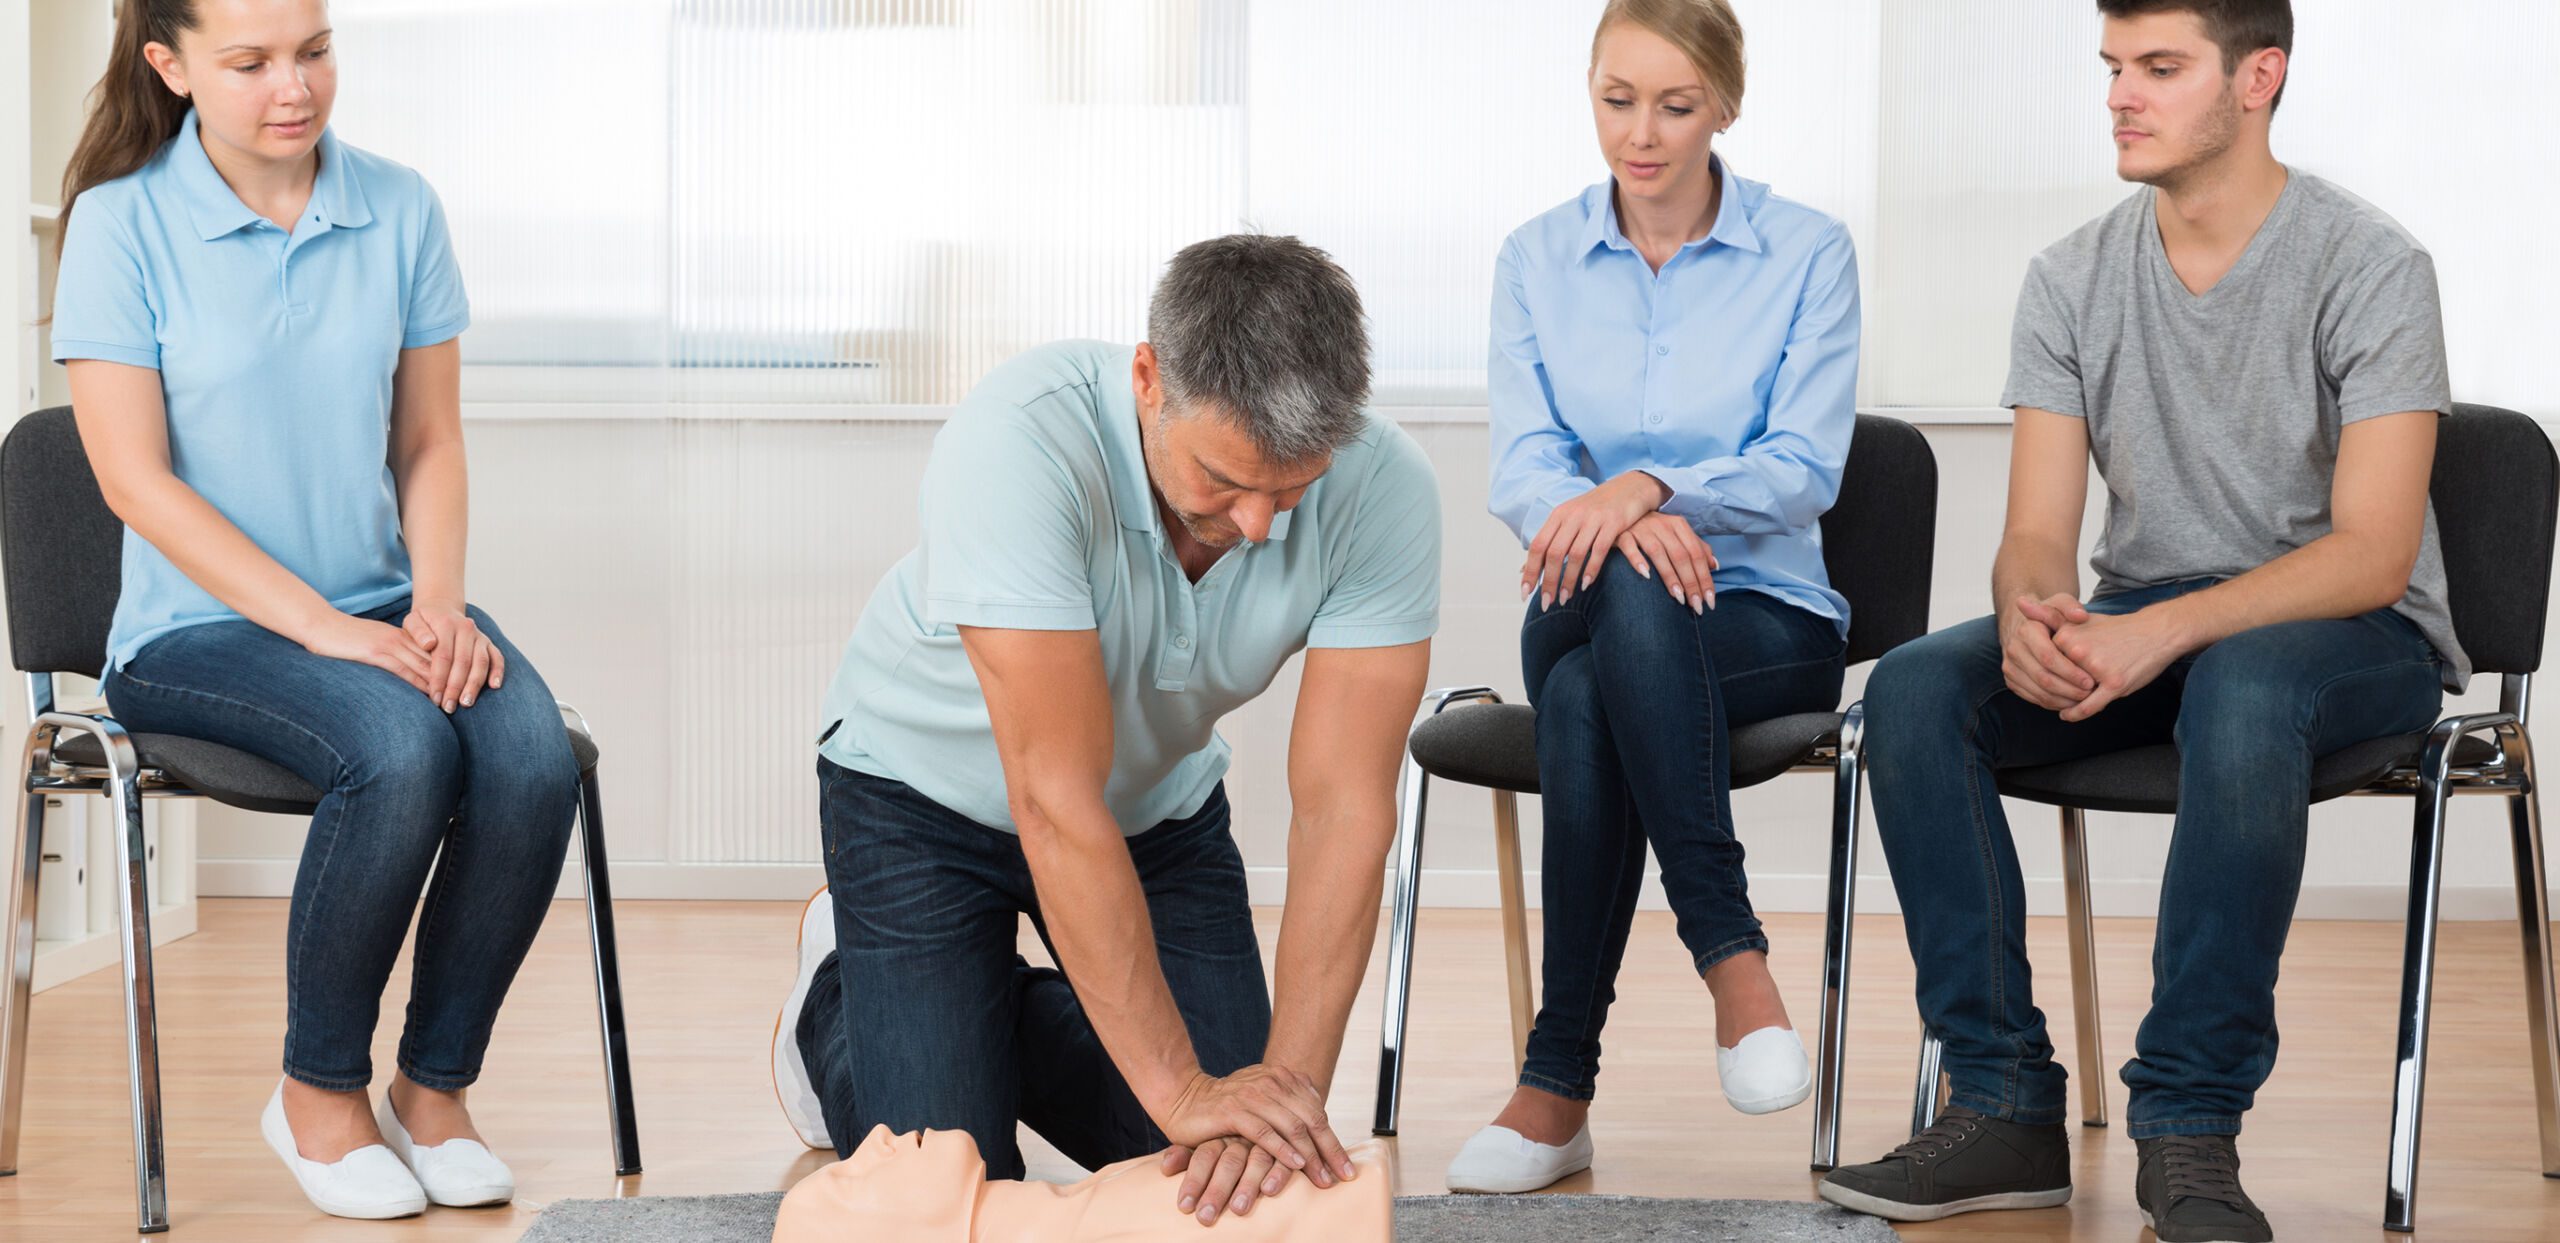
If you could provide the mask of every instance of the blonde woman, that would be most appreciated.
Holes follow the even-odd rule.
[[[1834,501],[1853,429],[1859,326],[1855,255],[1842,224],[1734,174],[1714,152],[1714,139],[1739,115],[1744,85],[1743,32],[1725,0],[1614,0],[1594,39],[1588,96],[1611,177],[1518,229],[1501,250],[1491,316],[1491,508],[1525,544],[1523,667],[1536,718],[1545,825],[1543,998],[1517,1088],[1498,1116],[1464,1146],[1447,1173],[1452,1191],[1526,1192],[1590,1165],[1589,1115],[1605,1022],[1651,845],[1688,954],[1716,1003],[1715,1062],[1724,1096],[1742,1113],[1773,1113],[1810,1093],[1809,1063],[1768,970],[1768,943],[1751,908],[1730,806],[1726,734],[1734,726],[1838,705],[1848,609],[1826,578],[1817,522]]]

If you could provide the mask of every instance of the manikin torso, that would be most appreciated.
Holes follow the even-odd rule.
[[[1072,1185],[987,1180],[973,1140],[964,1132],[929,1131],[899,1135],[876,1126],[851,1156],[806,1176],[784,1199],[773,1237],[774,1243],[1103,1243],[1379,1243],[1392,1238],[1393,1175],[1385,1148],[1372,1141],[1349,1150],[1360,1177],[1324,1190],[1300,1180],[1243,1216],[1226,1215],[1206,1229],[1175,1206],[1179,1177],[1163,1175],[1158,1155],[1111,1165]]]

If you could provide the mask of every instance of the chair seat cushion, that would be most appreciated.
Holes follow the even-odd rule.
[[[323,793],[287,769],[247,752],[208,741],[177,735],[137,733],[129,735],[143,767],[158,769],[191,790],[225,804],[249,810],[287,814],[309,814]],[[64,762],[85,767],[105,767],[105,751],[94,735],[65,731],[59,736],[54,755]],[[599,749],[587,733],[571,727],[569,736],[580,773],[590,772],[599,760]]]
[[[1433,777],[1534,795],[1540,789],[1535,749],[1535,712],[1528,704],[1478,704],[1450,707],[1418,725],[1410,737],[1411,755]],[[1835,740],[1843,718],[1839,713],[1806,713],[1759,722],[1732,730],[1729,736],[1731,783],[1734,789],[1760,784],[1801,764],[1819,748]]]
[[[2051,765],[1998,771],[1997,782],[2001,794],[2041,803],[2102,811],[2174,814],[2179,786],[2177,750],[2162,743]],[[2313,764],[2312,801],[2319,802],[2353,793],[2395,769],[2419,762],[2429,735],[2414,733],[2361,742],[2322,757]],[[2458,768],[2486,763],[2496,756],[2494,745],[2482,738],[2466,737],[2458,741],[2453,759]]]

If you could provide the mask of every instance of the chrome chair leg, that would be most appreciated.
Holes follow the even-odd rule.
[[[579,819],[584,866],[585,904],[598,997],[599,1015],[617,1177],[642,1173],[642,1167],[628,1043],[620,981],[598,773],[592,769],[581,776]]]
[[[2554,950],[2544,845],[2530,741],[2521,725],[2503,728],[2503,744],[2510,764],[2516,767],[2524,780],[2524,792],[2507,798],[2525,976],[2525,1008],[2536,1094],[2542,1169],[2546,1178],[2560,1178],[2560,1030],[2555,1030]]]
[[[1828,1171],[1838,1165],[1846,1037],[1846,998],[1855,910],[1856,865],[1859,845],[1863,731],[1863,705],[1853,703],[1846,711],[1838,740],[1822,983],[1815,1050],[1813,1135],[1810,1165],[1815,1171]]]
[[[1429,777],[1409,755],[1403,760],[1399,783],[1399,822],[1394,854],[1394,889],[1387,948],[1387,971],[1381,1023],[1381,1050],[1373,1133],[1384,1136],[1396,1135],[1400,1102],[1402,1054],[1410,1000],[1410,980]]]
[[[17,874],[7,878],[10,893],[8,949],[9,973],[5,996],[0,996],[0,1176],[15,1175],[21,1130],[39,876],[46,801],[44,792],[30,790],[39,754],[49,746],[51,730],[30,730],[20,784],[23,793],[18,826]]]
[[[1944,1103],[1947,1087],[1942,1068],[1943,1044],[1937,1037],[1924,1032],[1914,1095],[1912,1133],[1916,1134],[1934,1124]]]
[[[146,844],[138,764],[121,727],[92,726],[102,733],[109,759],[110,801],[122,830],[116,834],[122,883],[118,886],[119,914],[124,934],[123,956],[128,1064],[135,1151],[139,1233],[156,1233],[168,1230],[163,1114],[158,1055],[155,975],[150,929],[151,900],[147,882]]]
[[[2083,1126],[2104,1128],[2108,1123],[2106,1068],[2102,1044],[2100,1004],[2094,957],[2094,939],[2084,811],[2077,807],[2060,808],[2062,856],[2066,917],[2072,969],[2079,1065],[2073,1068],[2081,1086]]]
[[[2433,730],[2420,765],[2407,901],[2401,1004],[2396,1045],[2393,1107],[2387,1153],[2385,1229],[2405,1233],[2414,1229],[2415,1176],[2418,1168],[2425,1061],[2429,1032],[2450,768],[2454,746],[2464,732],[2461,718],[2444,721]]]

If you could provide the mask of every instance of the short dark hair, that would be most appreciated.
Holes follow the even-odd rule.
[[[1364,313],[1352,279],[1326,252],[1289,236],[1237,234],[1190,244],[1175,255],[1154,292],[1147,328],[1170,407],[1179,418],[1210,409],[1234,421],[1263,456],[1272,462],[1299,463],[1330,455],[1362,433],[1369,394],[1370,354]]]
[[[2226,77],[2235,73],[2242,58],[2263,49],[2276,48],[2291,56],[2293,39],[2293,17],[2289,0],[2096,0],[2099,11],[2108,17],[2129,18],[2160,13],[2184,12],[2196,14],[2202,21],[2208,38],[2221,50]],[[2281,84],[2269,111],[2281,105],[2284,89]]]

